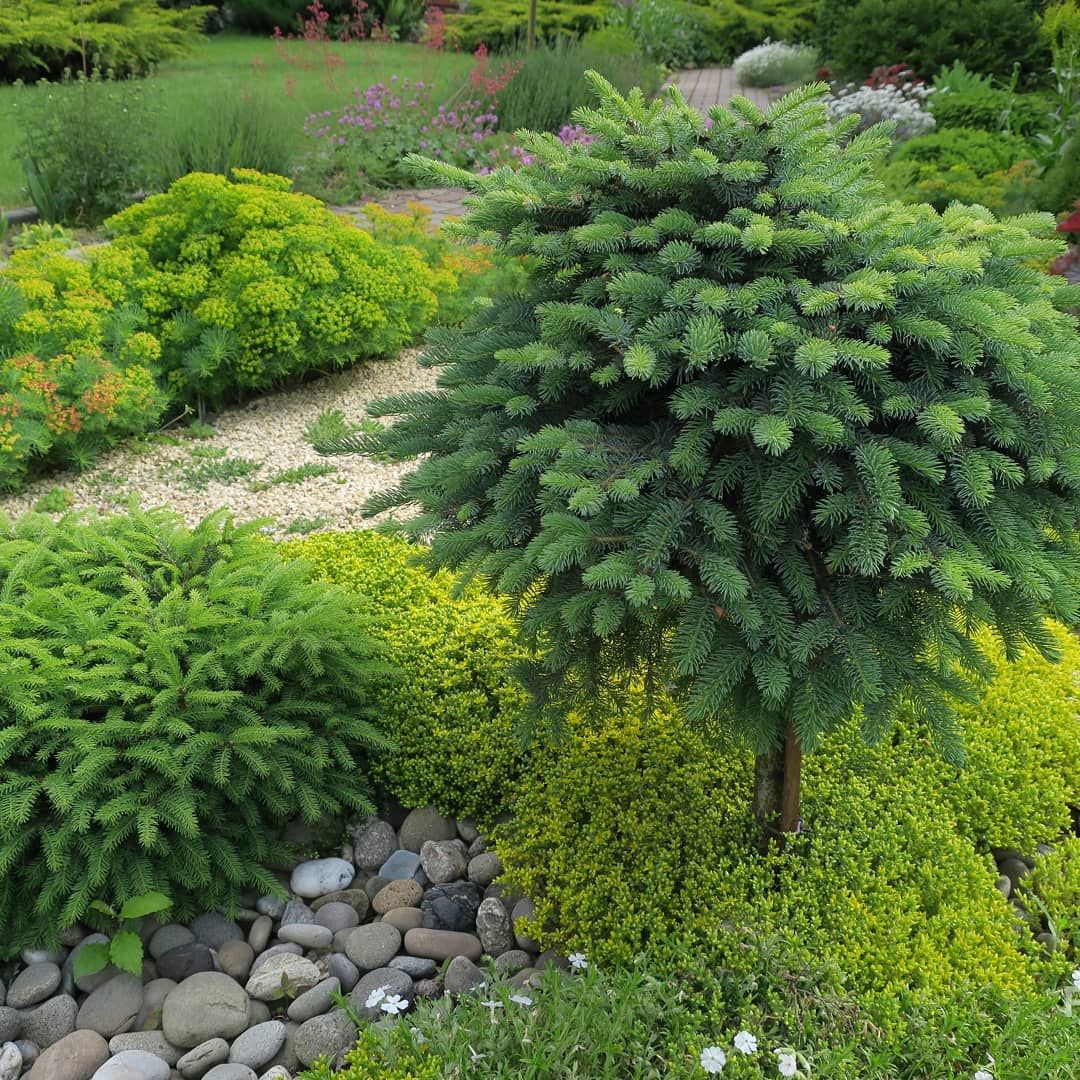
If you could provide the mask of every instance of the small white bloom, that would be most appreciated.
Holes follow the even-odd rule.
[[[1080,967],[1072,972],[1071,979],[1072,977],[1072,984],[1075,989],[1080,990]]]
[[[733,1040],[735,1049],[744,1054],[749,1055],[755,1054],[758,1049],[758,1043],[755,1035],[749,1032],[744,1030],[737,1033]]]
[[[983,1069],[979,1069],[974,1073],[973,1080],[993,1080],[992,1074],[988,1071]]]
[[[568,960],[572,968],[578,970],[585,970],[588,966],[588,962],[584,953],[580,952],[575,952],[568,955]]]
[[[711,1046],[703,1049],[700,1055],[700,1063],[705,1072],[713,1074],[719,1074],[723,1069],[727,1061],[726,1053],[718,1046]]]
[[[408,1007],[408,1002],[399,995],[387,995],[379,1006],[385,1012],[391,1015],[396,1015],[405,1011]]]
[[[383,986],[371,991],[365,1003],[367,1008],[375,1008],[379,1006],[387,996],[388,986]]]
[[[797,1071],[797,1062],[794,1054],[788,1052],[777,1050],[776,1053],[778,1060],[778,1070],[781,1076],[790,1078],[795,1076]]]
[[[494,1000],[490,1000],[486,1001],[481,1001],[480,1004],[485,1007],[493,1009],[498,1008],[502,1008],[503,1006],[501,1002]]]
[[[484,1059],[487,1055],[478,1053],[470,1044],[469,1049],[471,1063],[475,1063]]]
[[[421,1045],[426,1041],[426,1037],[417,1026],[412,1026],[410,1029],[410,1033],[417,1045]]]
[[[533,999],[527,995],[521,994],[511,994],[509,1000],[517,1004],[525,1006],[531,1006],[533,1003]]]

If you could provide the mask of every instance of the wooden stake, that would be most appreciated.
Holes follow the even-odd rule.
[[[784,752],[784,775],[780,822],[780,829],[783,834],[799,832],[800,813],[802,749],[793,725],[789,723],[786,730]]]

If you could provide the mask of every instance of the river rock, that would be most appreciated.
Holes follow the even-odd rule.
[[[160,1029],[161,1021],[161,1012],[165,998],[178,984],[173,980],[161,978],[157,978],[145,984],[143,990],[143,1001],[138,1015],[132,1028],[134,1032]]]
[[[190,924],[190,928],[196,940],[212,949],[219,949],[226,941],[243,941],[245,936],[240,926],[217,912],[207,912],[195,918]]]
[[[77,1030],[67,1035],[43,1050],[33,1067],[27,1075],[27,1080],[91,1080],[94,1074],[109,1057],[107,1042],[98,1033],[88,1030]]]
[[[191,943],[174,948],[162,954],[156,961],[159,977],[167,978],[179,983],[193,975],[202,972],[210,972],[215,970],[214,954],[210,946],[200,942]]]
[[[18,1040],[22,1030],[22,1017],[18,1011],[6,1006],[0,1006],[0,1043]]]
[[[253,971],[246,985],[246,991],[253,998],[263,1001],[275,1000],[284,995],[286,986],[291,993],[298,993],[317,985],[322,976],[315,964],[304,957],[283,953],[272,957]]]
[[[299,996],[288,1006],[287,1013],[290,1019],[300,1023],[329,1011],[333,1004],[333,994],[341,992],[341,984],[339,979],[335,977],[328,977],[312,988]]]
[[[402,935],[395,927],[385,923],[375,923],[358,927],[351,931],[347,939],[345,951],[349,959],[363,972],[383,967],[401,949]]]
[[[418,928],[407,932],[404,938],[404,948],[409,955],[440,961],[459,956],[463,956],[473,960],[479,960],[483,952],[483,947],[479,938],[474,935],[459,932]]]
[[[532,966],[532,956],[527,952],[520,949],[512,948],[496,956],[495,962],[496,971],[502,976],[511,977],[521,971]]]
[[[431,929],[465,932],[471,932],[475,926],[476,915],[483,896],[482,889],[470,882],[459,881],[445,884],[434,885],[425,892],[421,905],[423,915],[422,926]]]
[[[356,866],[362,869],[374,870],[383,864],[398,847],[397,836],[392,825],[376,817],[370,817],[352,830],[353,855]]]
[[[393,908],[382,916],[382,922],[386,923],[395,927],[403,934],[412,929],[420,927],[423,922],[423,913],[419,908],[413,907]]]
[[[332,1059],[340,1052],[350,1048],[355,1044],[358,1034],[356,1026],[343,1009],[335,1008],[331,1012],[312,1018],[299,1026],[293,1040],[293,1048],[299,1062],[307,1067],[323,1055]]]
[[[269,947],[256,957],[249,973],[249,977],[273,957],[280,955],[292,955],[300,957],[303,955],[303,949],[294,942],[282,942]]]
[[[484,952],[494,958],[515,947],[515,940],[510,915],[500,900],[490,898],[482,901],[476,914],[476,930],[483,946]]]
[[[443,884],[460,880],[466,875],[467,862],[461,841],[456,838],[448,841],[425,841],[420,852],[422,869],[433,884]]]
[[[350,904],[338,901],[321,906],[315,914],[315,924],[320,927],[325,927],[333,934],[342,930],[357,926],[360,922],[360,917],[356,909]]]
[[[415,880],[392,880],[381,889],[372,900],[372,909],[379,914],[384,914],[396,908],[411,907],[419,907],[423,896],[423,889]]]
[[[292,1080],[292,1074],[288,1069],[280,1065],[274,1065],[259,1077],[259,1080]]]
[[[272,1061],[285,1041],[286,1031],[284,1023],[279,1020],[270,1020],[252,1027],[236,1038],[232,1044],[229,1055],[229,1062],[243,1064],[257,1071]]]
[[[371,1020],[380,1018],[386,1015],[378,1003],[370,1006],[366,1003],[373,991],[383,990],[387,996],[399,995],[410,1003],[414,996],[413,980],[403,971],[387,967],[383,967],[370,972],[363,976],[349,995],[353,1009],[362,1018]]]
[[[400,848],[419,853],[426,841],[445,841],[456,837],[457,829],[453,820],[440,814],[432,806],[412,810],[403,821],[398,833],[398,841]]]
[[[503,867],[498,855],[493,852],[485,852],[471,857],[467,869],[467,876],[470,881],[484,889],[491,884],[503,871]]]
[[[20,1013],[21,1021],[21,1037],[35,1043],[43,1050],[50,1047],[75,1031],[78,1006],[74,998],[67,995],[59,995],[45,1001],[34,1009]]]
[[[170,1066],[175,1066],[183,1055],[183,1049],[175,1046],[167,1040],[161,1031],[135,1032],[118,1034],[109,1040],[109,1050],[113,1055],[132,1050],[136,1050],[151,1054],[163,1060]]]
[[[417,871],[421,868],[420,858],[419,854],[403,849],[399,849],[393,853],[379,869],[377,877],[381,878],[384,884],[389,881],[396,880],[412,880]]]
[[[463,955],[457,955],[451,960],[445,972],[443,981],[445,992],[452,994],[460,994],[483,987],[487,985],[487,975],[467,957]]]
[[[46,961],[32,964],[21,971],[10,984],[7,994],[7,1007],[22,1009],[33,1007],[46,999],[60,987],[62,977],[61,968],[55,963]]]
[[[228,941],[221,946],[217,953],[218,962],[222,971],[240,983],[245,982],[249,974],[255,958],[255,949],[246,941]]]
[[[215,1037],[232,1039],[248,1027],[250,1016],[250,1002],[246,991],[227,975],[216,972],[202,972],[191,976],[179,984],[165,999],[162,1016],[162,1026],[166,1038],[177,1047],[189,1049]]]
[[[247,942],[255,954],[262,952],[266,947],[273,932],[274,924],[272,917],[261,915],[250,925]]]
[[[367,914],[370,904],[370,900],[363,886],[334,892],[318,898],[312,901],[311,910],[315,915],[326,906],[335,903],[343,903],[353,907],[361,921]]]
[[[8,1041],[0,1045],[0,1080],[18,1080],[23,1068],[23,1058],[19,1047],[13,1041]]]
[[[177,1069],[185,1080],[198,1080],[213,1067],[227,1061],[229,1050],[229,1043],[223,1038],[213,1038],[198,1045],[182,1056],[177,1064]]]
[[[170,1068],[168,1063],[156,1055],[140,1050],[126,1050],[112,1057],[93,1074],[93,1080],[169,1080]]]
[[[289,901],[281,917],[280,926],[284,926],[296,924],[313,924],[315,920],[315,912],[302,899],[294,898]]]
[[[514,927],[515,941],[518,948],[534,953],[540,952],[539,946],[533,939],[519,929],[519,920],[525,920],[532,921],[535,917],[535,908],[533,902],[527,898],[521,898],[514,906],[511,913],[512,926]]]
[[[412,980],[435,977],[437,966],[434,960],[410,955],[400,955],[392,958],[389,962],[387,967],[405,972]]]
[[[80,1007],[76,1021],[76,1028],[96,1031],[106,1039],[130,1030],[133,1026],[142,1006],[144,991],[141,979],[126,972],[122,972],[89,995]]]
[[[346,993],[351,990],[361,976],[359,970],[346,954],[334,952],[327,959],[327,973],[329,977],[337,978],[341,985],[342,991]]]
[[[265,915],[273,919],[280,919],[285,909],[286,904],[285,900],[275,896],[267,895],[262,895],[256,901],[255,908],[258,913]]]
[[[148,945],[148,952],[155,960],[165,953],[175,948],[190,944],[195,941],[195,937],[189,928],[179,924],[171,923],[158,928],[154,933]]]
[[[204,1080],[258,1080],[257,1074],[248,1066],[238,1063],[226,1063],[217,1065],[205,1074]]]
[[[303,949],[320,950],[330,949],[333,939],[333,932],[327,927],[314,923],[310,924],[292,924],[281,927],[278,933],[279,939],[299,944]]]
[[[299,896],[305,898],[315,898],[348,888],[355,875],[355,868],[352,863],[335,857],[302,862],[293,870],[290,881],[290,889]]]

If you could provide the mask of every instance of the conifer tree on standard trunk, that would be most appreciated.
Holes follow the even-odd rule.
[[[536,165],[481,177],[418,158],[424,179],[468,187],[474,194],[466,230],[534,263],[525,295],[494,298],[464,328],[433,333],[426,363],[441,366],[438,391],[394,396],[372,412],[397,419],[386,431],[323,447],[421,460],[396,488],[370,501],[369,511],[419,506],[406,530],[431,541],[433,563],[463,570],[514,598],[539,656],[535,679],[550,701],[584,700],[634,672],[679,695],[692,721],[727,724],[758,753],[755,813],[766,827],[797,828],[800,755],[854,712],[867,739],[881,739],[901,706],[914,712],[950,760],[963,757],[952,701],[970,697],[994,671],[976,633],[992,627],[1011,658],[1025,644],[1055,654],[1044,617],[1076,618],[1080,555],[1074,530],[1080,510],[1080,337],[1064,306],[1080,302],[1075,290],[1032,267],[1058,249],[1047,215],[998,221],[984,208],[885,205],[869,173],[888,143],[887,132],[827,124],[820,85],[792,92],[764,113],[742,98],[703,117],[672,91],[664,103],[624,98],[592,74],[599,105],[575,114],[595,141],[572,148],[545,134],[522,139]]]

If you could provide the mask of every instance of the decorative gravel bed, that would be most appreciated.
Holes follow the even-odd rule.
[[[349,423],[364,420],[366,403],[388,394],[433,387],[436,373],[418,367],[416,350],[406,350],[393,361],[375,361],[307,383],[299,388],[262,397],[212,417],[213,437],[194,439],[179,426],[152,438],[130,442],[107,454],[89,470],[51,475],[36,481],[20,493],[0,498],[0,511],[14,517],[34,507],[59,513],[65,506],[111,512],[123,508],[133,494],[146,506],[167,505],[193,524],[219,507],[228,507],[239,519],[274,518],[268,531],[277,538],[323,529],[350,529],[372,524],[359,513],[368,495],[397,481],[407,468],[368,460],[358,455],[325,458],[316,454],[304,437],[305,428],[326,410],[340,410]]]
[[[185,925],[144,919],[140,931],[147,950],[141,978],[110,968],[75,979],[73,958],[86,943],[107,940],[78,926],[64,934],[65,948],[25,951],[0,984],[0,1080],[287,1080],[323,1055],[335,1060],[356,1042],[357,1024],[406,1011],[418,997],[455,996],[500,981],[525,991],[545,964],[571,965],[514,931],[514,919],[532,914],[530,901],[509,896],[494,881],[503,866],[473,825],[426,808],[358,822],[338,856],[304,861],[281,873],[291,899],[250,895],[234,919],[209,911]]]

